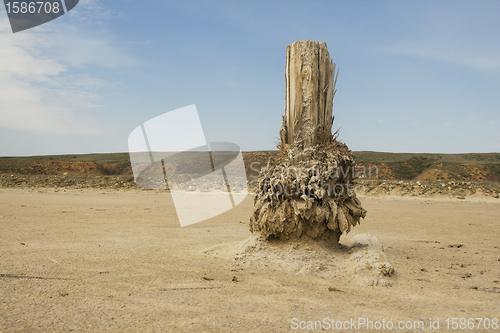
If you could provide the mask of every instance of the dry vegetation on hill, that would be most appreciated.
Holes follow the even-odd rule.
[[[416,154],[371,152],[354,152],[357,162],[356,172],[361,176],[360,170],[365,170],[366,177],[359,180],[364,186],[364,192],[368,194],[414,195],[432,196],[437,195],[463,197],[473,195],[497,197],[500,190],[500,153],[478,154]],[[0,157],[0,187],[32,187],[109,188],[136,188],[131,169],[128,153],[106,154],[62,155],[23,157]],[[268,158],[277,156],[277,151],[243,152],[249,184],[256,179],[260,168],[267,165]]]

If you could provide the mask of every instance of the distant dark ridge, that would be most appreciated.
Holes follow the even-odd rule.
[[[383,152],[361,151],[353,152],[357,159],[358,163],[368,162],[371,163],[380,163],[403,162],[409,161],[413,158],[417,158],[434,162],[440,162],[466,164],[468,163],[481,164],[500,164],[500,153],[473,153],[451,154],[421,153],[393,153]]]
[[[437,154],[415,153],[393,153],[362,151],[354,152],[359,168],[377,170],[377,174],[372,174],[372,179],[410,180],[451,180],[500,181],[500,153]],[[0,157],[0,173],[35,175],[65,175],[95,176],[100,175],[132,175],[128,153],[110,153],[105,154],[50,155],[44,156],[20,157]],[[255,152],[242,152],[248,177],[252,179],[257,175],[261,167],[265,166],[270,158],[277,155],[279,151],[259,151]]]

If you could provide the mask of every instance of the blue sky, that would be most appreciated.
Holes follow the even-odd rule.
[[[275,148],[284,107],[284,73],[286,46],[296,40],[309,39],[326,42],[330,53],[340,70],[334,106],[334,129],[341,128],[339,138],[353,150],[365,150],[395,152],[500,152],[500,5],[498,1],[235,1],[81,0],[77,7],[66,15],[36,28],[12,34],[4,7],[0,6],[0,156],[108,152],[127,152],[127,137],[133,129],[152,117],[195,103],[208,141],[227,141],[236,143],[244,150],[270,150]]]

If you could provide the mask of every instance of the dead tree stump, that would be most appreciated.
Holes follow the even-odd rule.
[[[324,133],[314,133],[313,137],[307,139],[310,143],[318,140],[322,134],[330,134],[333,121],[332,113],[336,79],[335,74],[335,65],[331,59],[325,43],[307,40],[295,42],[287,46],[287,52],[285,72],[286,89],[285,94],[285,114],[283,118],[283,124],[280,134],[281,143],[292,144],[296,135],[304,126],[303,122],[307,119],[312,127]]]
[[[307,237],[338,242],[341,235],[350,231],[351,227],[357,225],[366,213],[356,195],[355,186],[356,173],[354,157],[346,145],[337,140],[337,133],[332,134],[333,116],[333,101],[337,77],[335,73],[335,65],[330,58],[326,43],[304,40],[287,45],[285,76],[286,83],[285,112],[280,132],[279,155],[276,159],[271,159],[266,167],[262,168],[254,204],[254,212],[250,220],[250,231],[255,234],[259,234],[266,239],[275,238],[283,240]]]

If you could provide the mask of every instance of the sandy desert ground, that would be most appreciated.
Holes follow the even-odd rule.
[[[336,247],[308,242],[264,245],[249,237],[248,222],[254,201],[251,196],[234,209],[204,222],[180,228],[170,195],[159,191],[78,189],[0,189],[0,331],[59,332],[75,331],[168,332],[269,332],[304,331],[309,327],[327,331],[339,324],[349,331],[385,331],[379,325],[399,331],[456,331],[453,326],[471,332],[498,332],[500,313],[500,206],[498,199],[436,199],[413,197],[366,197],[361,199],[368,212],[367,219],[341,239],[341,246]],[[373,329],[367,326],[363,321],[372,321]]]

